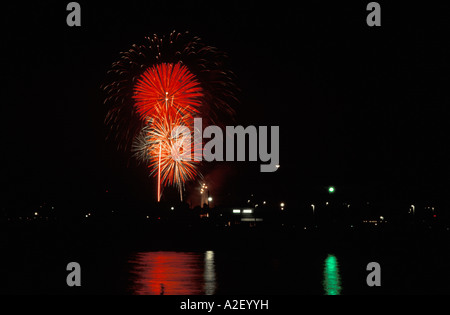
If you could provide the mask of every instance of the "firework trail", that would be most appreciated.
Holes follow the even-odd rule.
[[[147,164],[151,175],[158,173],[158,201],[160,197],[160,179],[163,186],[173,185],[178,187],[181,194],[185,182],[202,176],[198,170],[198,162],[182,158],[180,154],[181,144],[186,142],[188,138],[193,138],[193,134],[173,137],[175,126],[191,126],[192,117],[198,116],[210,123],[218,124],[220,118],[232,117],[234,112],[230,105],[237,100],[233,93],[237,90],[233,82],[233,73],[226,68],[226,55],[215,48],[204,44],[200,39],[189,34],[172,32],[169,36],[160,37],[156,35],[145,38],[145,43],[141,45],[133,45],[131,49],[121,54],[119,60],[113,64],[109,73],[109,83],[102,87],[106,94],[105,103],[110,106],[105,122],[110,128],[109,138],[114,137],[120,149],[131,150],[138,160]],[[200,151],[202,147],[194,147],[193,152]]]
[[[136,159],[146,165],[150,170],[150,175],[154,175],[158,174],[158,179],[161,179],[162,186],[177,186],[182,200],[182,191],[185,182],[203,177],[198,171],[198,162],[193,159],[194,154],[201,154],[202,150],[202,142],[195,138],[200,136],[200,132],[191,132],[192,128],[192,124],[186,124],[186,117],[176,114],[173,119],[169,113],[164,115],[157,116],[143,128],[141,132],[133,143],[132,151]],[[179,128],[184,125],[187,129]],[[160,198],[160,191],[157,196]],[[186,146],[188,148],[185,153]]]

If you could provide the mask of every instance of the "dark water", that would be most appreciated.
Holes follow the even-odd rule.
[[[280,255],[268,256],[267,253],[255,252],[228,253],[211,251],[197,252],[142,252],[132,255],[128,261],[131,281],[127,285],[127,291],[132,294],[198,295],[233,294],[307,294],[330,295],[353,294],[404,294],[449,293],[450,289],[446,281],[449,277],[449,270],[445,264],[435,265],[438,270],[432,270],[433,260],[429,260],[430,266],[419,261],[398,260],[394,257],[387,259],[378,257],[382,268],[381,272],[382,286],[377,288],[367,287],[366,278],[369,273],[366,269],[369,259],[349,253],[310,253],[299,250],[297,255]]]
[[[450,294],[450,272],[447,260],[437,256],[418,257],[412,254],[399,253],[395,255],[371,256],[350,251],[313,251],[300,248],[292,248],[290,252],[271,252],[255,250],[230,251],[218,250],[192,251],[139,251],[132,253],[118,253],[113,250],[102,250],[70,256],[64,259],[40,252],[24,255],[10,263],[3,261],[0,270],[2,281],[0,288],[2,293],[93,294],[179,295],[209,295],[238,294],[308,295],[389,294]],[[69,261],[78,261],[81,266],[81,288],[69,288],[66,284],[67,271],[66,266]],[[371,288],[366,285],[367,265],[371,260],[381,264],[381,288]]]
[[[268,293],[275,294],[281,292],[288,282],[303,281],[296,284],[298,290],[304,285],[308,286],[315,291],[319,291],[319,283],[323,284],[321,293],[328,295],[338,295],[342,292],[341,275],[339,269],[339,261],[335,255],[329,254],[320,266],[324,271],[320,274],[314,274],[320,268],[314,268],[313,273],[307,269],[299,270],[295,273],[289,270],[290,275],[281,269],[281,262],[275,258],[268,264],[256,255],[250,261],[248,256],[243,262],[239,256],[235,259],[222,257],[217,259],[214,251],[196,252],[160,252],[142,252],[132,255],[129,260],[130,268],[129,272],[131,281],[129,285],[130,293],[141,295],[209,295],[224,293],[234,293],[240,291],[250,293]],[[235,270],[226,273],[226,277],[222,278],[217,274],[220,267],[215,266],[219,260]]]
[[[212,295],[216,293],[217,285],[214,254],[214,251],[207,251],[203,253],[183,252],[144,252],[133,255],[128,262],[131,264],[130,273],[132,281],[130,288],[133,294],[146,295]]]
[[[202,248],[176,247],[167,243],[162,246],[151,237],[143,239],[139,246],[132,247],[133,241],[118,247],[116,241],[103,244],[93,237],[85,237],[83,242],[73,244],[69,247],[60,245],[59,240],[51,235],[46,240],[29,237],[0,248],[0,293],[91,294],[199,295],[305,295],[400,294],[450,294],[450,244],[448,237],[440,235],[405,237],[401,234],[397,237],[391,236],[384,238],[377,236],[338,238],[334,233],[318,239],[311,235],[297,235],[284,234],[276,239],[271,233],[257,238],[249,234],[227,234],[220,238],[221,244],[211,248],[208,244]],[[66,267],[69,262],[78,262],[81,266],[81,288],[69,288],[66,283],[67,272]],[[373,288],[367,286],[367,266],[371,261],[381,264],[381,287]],[[162,248],[148,248],[145,244],[152,243]]]

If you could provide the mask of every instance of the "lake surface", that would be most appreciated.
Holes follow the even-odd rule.
[[[214,254],[214,251],[207,251],[203,253],[183,252],[144,252],[133,255],[129,261],[131,268],[130,273],[132,281],[130,288],[133,294],[146,295],[212,295],[216,293],[217,285]]]
[[[298,261],[285,261],[279,258],[270,258],[261,253],[256,252],[246,253],[242,252],[237,255],[213,251],[191,252],[158,251],[160,252],[140,252],[132,255],[128,261],[129,266],[130,282],[127,288],[131,294],[146,295],[204,295],[227,294],[274,294],[311,293],[333,295],[341,295],[342,287],[338,258],[332,254],[327,255],[323,260],[313,267],[312,263],[318,261],[315,257],[299,258]]]
[[[400,252],[396,254],[370,255],[349,251],[322,251],[306,250],[299,247],[288,251],[234,250],[174,251],[142,251],[119,253],[112,250],[100,250],[84,253],[76,253],[61,257],[57,253],[23,252],[10,253],[7,260],[0,261],[0,293],[93,294],[173,295],[342,295],[365,294],[450,294],[450,269],[445,255],[426,256]],[[76,260],[81,266],[81,288],[69,288],[66,283],[66,264]],[[381,265],[381,287],[371,288],[366,285],[367,264],[373,261]]]
[[[449,279],[450,270],[445,261],[440,261],[432,257],[399,256],[373,257],[351,253],[302,252],[299,248],[296,253],[275,255],[256,251],[233,253],[217,251],[189,252],[140,252],[132,255],[128,261],[130,276],[126,291],[131,294],[172,295],[269,294],[273,295],[302,294],[326,295],[359,294],[409,294],[450,293]],[[373,261],[379,262],[381,266],[381,287],[369,287],[366,281],[367,275],[371,272],[366,270],[368,263]]]
[[[235,234],[222,234],[219,245],[211,246],[204,240],[199,247],[185,246],[206,238],[177,239],[173,243],[167,242],[161,245],[161,238],[144,238],[136,246],[136,238],[125,239],[121,237],[103,243],[88,233],[81,242],[71,242],[70,246],[49,234],[49,238],[23,237],[23,241],[17,237],[11,242],[0,248],[0,293],[27,294],[41,293],[46,294],[125,294],[148,295],[327,295],[378,294],[450,294],[450,242],[448,237],[415,234],[408,238],[370,234],[363,237],[359,235],[339,238],[339,234],[330,234],[320,238],[311,235],[281,234],[276,235],[268,234],[258,237],[253,234]],[[78,262],[81,267],[81,287],[68,287],[65,280],[68,275],[66,268],[69,262]],[[367,286],[366,279],[369,273],[366,265],[375,261],[381,265],[381,287],[373,288]]]

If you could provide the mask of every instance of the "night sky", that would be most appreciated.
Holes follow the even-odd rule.
[[[100,197],[105,190],[131,198],[155,200],[155,179],[149,178],[145,167],[137,166],[129,155],[116,150],[116,143],[106,140],[107,129],[103,121],[107,111],[100,86],[106,81],[106,73],[119,54],[152,34],[167,35],[173,30],[181,32],[188,31],[228,54],[230,66],[237,78],[239,103],[236,107],[236,125],[280,125],[280,168],[275,174],[259,173],[260,162],[214,163],[205,174],[217,202],[239,202],[252,193],[267,198],[290,200],[308,200],[315,191],[332,184],[353,196],[384,199],[400,198],[439,201],[448,196],[450,128],[450,117],[448,89],[450,68],[449,21],[444,5],[402,6],[380,1],[382,9],[382,27],[369,28],[366,23],[368,1],[356,4],[339,1],[309,5],[294,2],[186,1],[181,4],[170,1],[123,1],[119,3],[82,1],[82,26],[70,28],[66,24],[66,3],[36,1],[29,4],[2,4],[2,69],[2,185],[7,205],[14,205],[20,200],[31,203],[54,200],[65,202],[76,199],[87,201]]]

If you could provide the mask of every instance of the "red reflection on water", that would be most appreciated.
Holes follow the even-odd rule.
[[[134,267],[134,273],[136,277],[132,287],[133,293],[141,295],[199,295],[204,294],[204,253],[161,252],[138,253],[133,259],[129,261]]]

